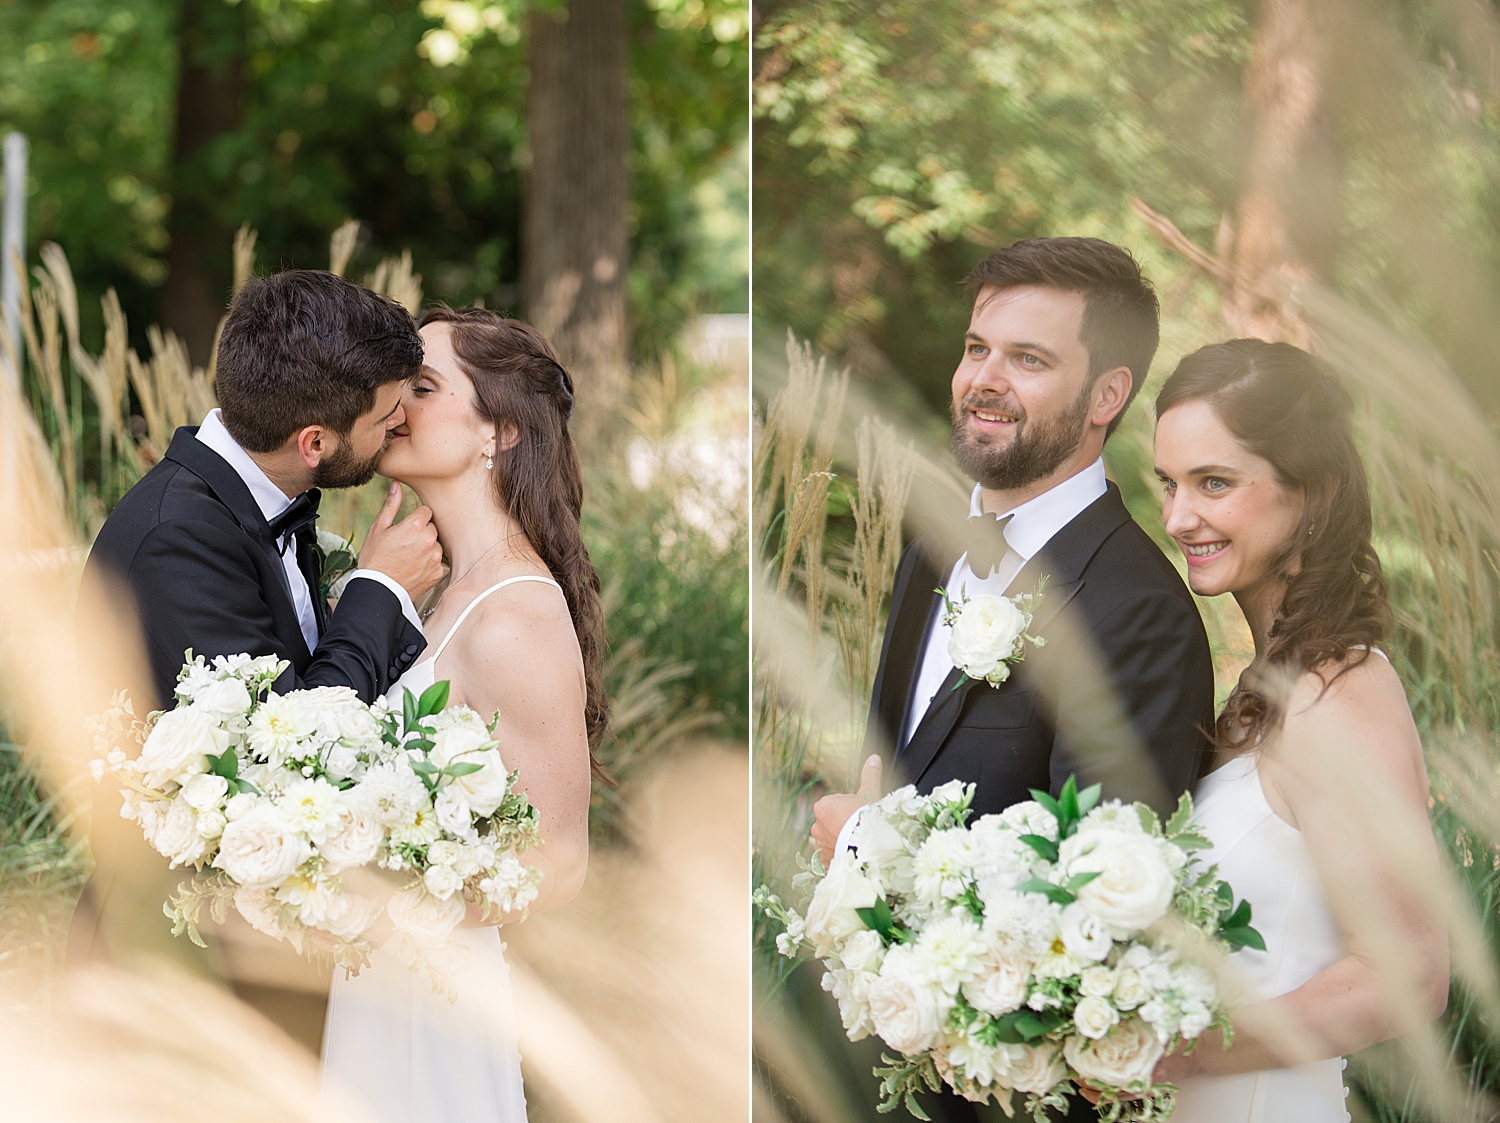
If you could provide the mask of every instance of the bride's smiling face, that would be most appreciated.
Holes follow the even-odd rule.
[[[406,421],[392,429],[389,444],[377,467],[381,475],[415,486],[426,480],[453,479],[470,473],[488,474],[483,465],[495,448],[495,426],[478,413],[473,385],[453,353],[449,323],[437,322],[421,328],[424,356],[421,372],[407,386],[402,401]]]
[[[1302,492],[1282,485],[1271,462],[1249,450],[1231,433],[1208,403],[1188,400],[1168,409],[1158,420],[1156,430],[1156,472],[1165,489],[1163,515],[1166,530],[1184,552],[1190,585],[1196,594],[1207,596],[1248,591],[1270,577],[1275,558],[1299,527],[1304,501]]]

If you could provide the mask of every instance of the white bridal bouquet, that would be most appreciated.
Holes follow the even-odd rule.
[[[200,945],[203,909],[222,924],[231,904],[252,926],[310,956],[325,954],[354,974],[384,938],[409,967],[427,972],[436,990],[446,992],[461,951],[450,938],[471,903],[482,907],[486,918],[524,910],[536,897],[541,873],[516,857],[538,841],[536,813],[505,768],[490,727],[467,706],[447,707],[448,683],[438,683],[397,710],[383,699],[367,706],[347,687],[320,687],[278,695],[269,689],[288,665],[275,657],[219,656],[210,664],[190,652],[178,680],[176,708],[139,720],[123,692],[93,724],[96,781],[108,773],[122,786],[122,817],[140,824],[145,839],[173,864],[196,870],[164,907],[174,929]]]
[[[824,987],[835,995],[850,1040],[876,1034],[901,1056],[882,1056],[882,1112],[904,1103],[916,1117],[926,1119],[914,1094],[947,1085],[970,1101],[998,1103],[1010,1117],[1016,1092],[1037,1123],[1046,1123],[1048,1107],[1064,1112],[1077,1083],[1099,1090],[1101,1120],[1161,1120],[1171,1114],[1175,1087],[1153,1082],[1153,1069],[1166,1051],[1193,1048],[1202,1031],[1218,1025],[1229,1042],[1228,1006],[1214,968],[1231,949],[1264,946],[1245,901],[1235,907],[1231,888],[1192,856],[1210,843],[1189,824],[1193,805],[1186,794],[1165,827],[1145,804],[1098,803],[1098,785],[1079,793],[1071,777],[1055,800],[1045,793],[967,826],[974,787],[953,781],[922,797],[907,785],[867,808],[852,835],[853,850],[837,856],[825,874],[814,860],[806,876],[817,884],[801,916],[762,887],[755,903],[784,925],[777,948],[791,958],[805,945],[825,964]]]

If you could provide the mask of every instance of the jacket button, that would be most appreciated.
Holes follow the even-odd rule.
[[[388,673],[391,678],[399,677],[400,671],[396,666],[392,666],[388,669]]]
[[[405,656],[413,657],[418,653],[418,649],[417,645],[413,644],[405,647]]]

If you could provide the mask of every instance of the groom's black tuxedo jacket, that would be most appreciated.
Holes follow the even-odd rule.
[[[1105,798],[1140,799],[1165,812],[1194,784],[1208,756],[1204,731],[1212,727],[1214,682],[1209,646],[1198,611],[1176,570],[1129,514],[1112,482],[1105,493],[1059,531],[1018,573],[1007,594],[1034,591],[1043,575],[1047,586],[1029,631],[1046,641],[1040,649],[1027,643],[1025,657],[998,688],[951,673],[895,761],[896,783],[915,783],[923,794],[952,779],[976,784],[975,815],[994,813],[1028,798],[1031,788],[1057,793],[1071,772],[1081,787],[1102,780]],[[943,553],[934,534],[923,534],[906,549],[899,566],[873,695],[870,727],[874,749],[900,745],[930,624],[942,605],[934,589],[947,580],[957,557]]]
[[[206,657],[243,653],[280,656],[291,664],[274,686],[278,692],[325,685],[351,686],[367,703],[386,690],[426,647],[422,633],[405,618],[397,595],[375,580],[352,581],[331,616],[314,603],[322,632],[315,652],[307,648],[277,544],[257,503],[234,468],[195,436],[196,428],[181,428],[163,458],[117,504],[98,535],[86,565],[85,581],[101,582],[103,596],[131,627],[138,618],[159,706],[170,706],[186,648]],[[245,1000],[316,1054],[322,1031],[329,974],[306,969],[292,951],[238,924],[236,940],[220,940],[207,925],[208,950],[200,955],[183,939],[173,939],[161,910],[166,897],[190,871],[170,870],[134,827],[107,813],[94,816],[92,831],[96,869],[76,910],[69,936],[69,960],[77,966],[98,959],[126,963],[142,953],[171,957],[188,968],[225,980]]]
[[[160,706],[170,706],[186,648],[206,657],[243,653],[280,656],[291,664],[276,686],[277,692],[326,685],[351,686],[370,703],[398,678],[427,645],[420,631],[405,618],[396,595],[377,581],[352,581],[334,613],[325,620],[315,652],[307,647],[275,540],[256,501],[234,468],[195,436],[196,428],[179,428],[164,458],[118,502],[101,530],[88,558],[86,577],[106,574],[129,592],[139,618]]]

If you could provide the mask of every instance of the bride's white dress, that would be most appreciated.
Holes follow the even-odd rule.
[[[353,979],[336,970],[329,1003],[322,1052],[324,1082],[360,1102],[371,1118],[392,1123],[526,1123],[526,1112],[508,968],[498,927],[458,928],[454,937],[467,949],[467,967],[453,978],[458,1000],[451,1004],[383,948],[372,952],[370,965]],[[502,581],[479,594],[465,609],[431,657],[412,666],[387,693],[395,702],[406,688],[418,696],[435,681],[435,662],[471,611],[489,595],[515,582],[538,581],[561,588],[547,577],[523,576]]]
[[[1242,1003],[1266,1000],[1292,991],[1348,953],[1301,832],[1277,816],[1264,796],[1254,754],[1234,758],[1201,780],[1195,795],[1194,819],[1214,845],[1200,856],[1205,864],[1218,863],[1221,875],[1252,907],[1252,924],[1264,938],[1267,950],[1242,949],[1230,957],[1228,970],[1243,986]],[[1301,1066],[1227,1076],[1191,1078],[1182,1082],[1172,1123],[1343,1123],[1350,1118],[1345,1106],[1344,1059],[1335,1058]]]

